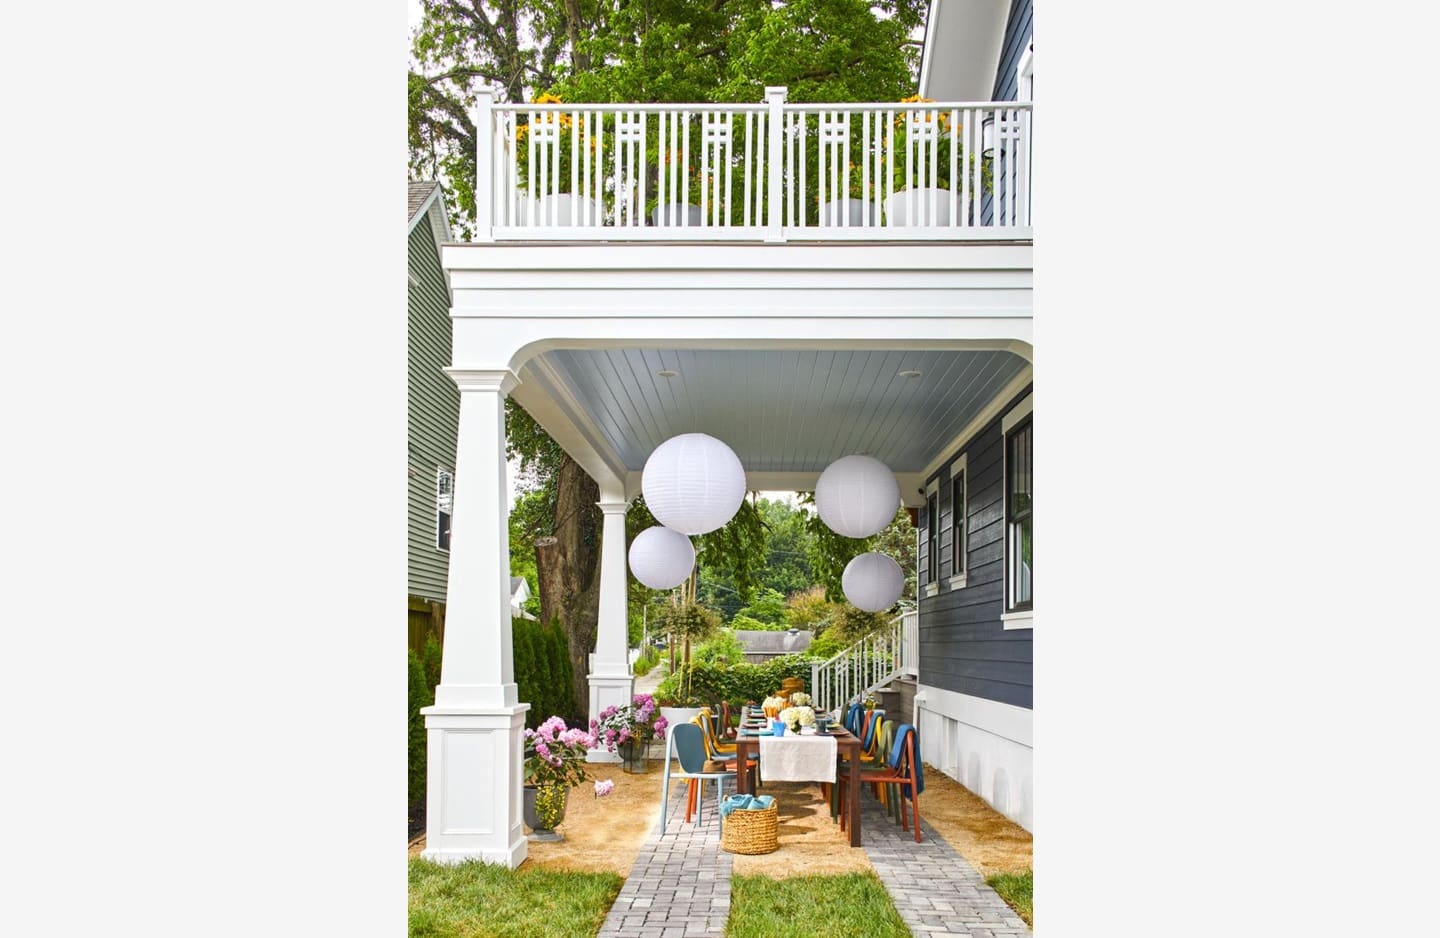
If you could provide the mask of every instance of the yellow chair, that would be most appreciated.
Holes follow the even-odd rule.
[[[707,739],[707,748],[716,752],[732,754],[736,751],[736,743],[722,740],[719,736],[715,728],[714,716],[709,707],[701,707],[699,717],[703,719],[701,725]]]

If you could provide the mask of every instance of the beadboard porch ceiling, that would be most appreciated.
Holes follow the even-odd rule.
[[[537,357],[525,369],[557,393],[571,420],[629,471],[641,470],[651,452],[666,439],[685,432],[704,432],[723,440],[734,449],[749,473],[818,473],[836,458],[855,453],[871,454],[899,473],[921,472],[1028,364],[1020,356],[1004,351],[948,350],[755,350],[630,348],[552,350]]]

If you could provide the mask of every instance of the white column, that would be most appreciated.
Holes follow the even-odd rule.
[[[596,649],[591,658],[592,670],[589,676],[589,712],[593,719],[606,707],[624,705],[632,700],[633,682],[628,659],[627,627],[628,623],[626,535],[625,517],[628,504],[624,499],[604,499],[598,503],[603,515],[600,567],[600,587]],[[587,762],[619,762],[619,756],[599,747],[590,751]]]
[[[446,863],[475,858],[515,868],[528,856],[522,821],[523,727],[528,704],[519,703],[514,682],[509,594],[508,499],[505,457],[504,399],[517,380],[512,372],[446,369],[461,390],[442,669],[435,705],[425,709],[427,736],[427,832],[425,858]]]

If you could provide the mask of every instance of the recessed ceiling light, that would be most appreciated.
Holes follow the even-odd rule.
[[[898,376],[904,378],[915,378],[923,375],[923,371],[910,369],[898,372]]]
[[[657,377],[672,378],[678,376],[678,371],[667,369],[663,369],[656,372]]]

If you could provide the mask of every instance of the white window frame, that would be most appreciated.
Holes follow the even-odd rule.
[[[453,471],[437,465],[435,477],[435,535],[434,546],[437,551],[448,554],[450,552],[448,546],[442,546],[441,537],[443,531],[442,518],[448,519],[453,526],[453,500],[454,482]]]
[[[938,595],[939,589],[939,543],[938,526],[940,513],[938,504],[939,478],[927,484],[925,495],[925,503],[922,509],[925,513],[927,546],[933,543],[933,547],[927,551],[927,577],[923,595],[928,598]],[[935,531],[931,530],[931,520],[929,510],[929,501],[932,496],[936,499],[936,508],[934,522]],[[933,562],[936,576],[932,579],[929,575],[929,566]]]
[[[952,538],[952,574],[948,581],[948,587],[952,590],[966,588],[968,576],[968,516],[969,499],[968,494],[968,450],[949,465],[949,474],[952,502],[952,531],[956,531],[955,513],[954,484],[957,475],[962,474],[961,499],[962,505],[967,511],[962,514],[961,521],[958,532],[959,539],[965,543],[958,544]],[[960,558],[958,574],[954,561],[956,557]]]
[[[1017,64],[1017,100],[1022,101],[1033,101],[1033,37],[1026,47]]]
[[[1028,394],[1004,415],[1001,422],[1002,440],[1002,495],[1003,505],[1002,518],[1004,543],[1006,547],[1004,562],[1002,610],[1009,605],[1010,571],[1008,551],[1009,535],[1009,497],[1005,494],[1008,477],[1009,435],[1011,430],[1033,412],[1033,394]],[[1003,630],[1033,629],[1034,610],[1032,597],[1032,609],[1015,612],[1002,612],[1001,619]]]

